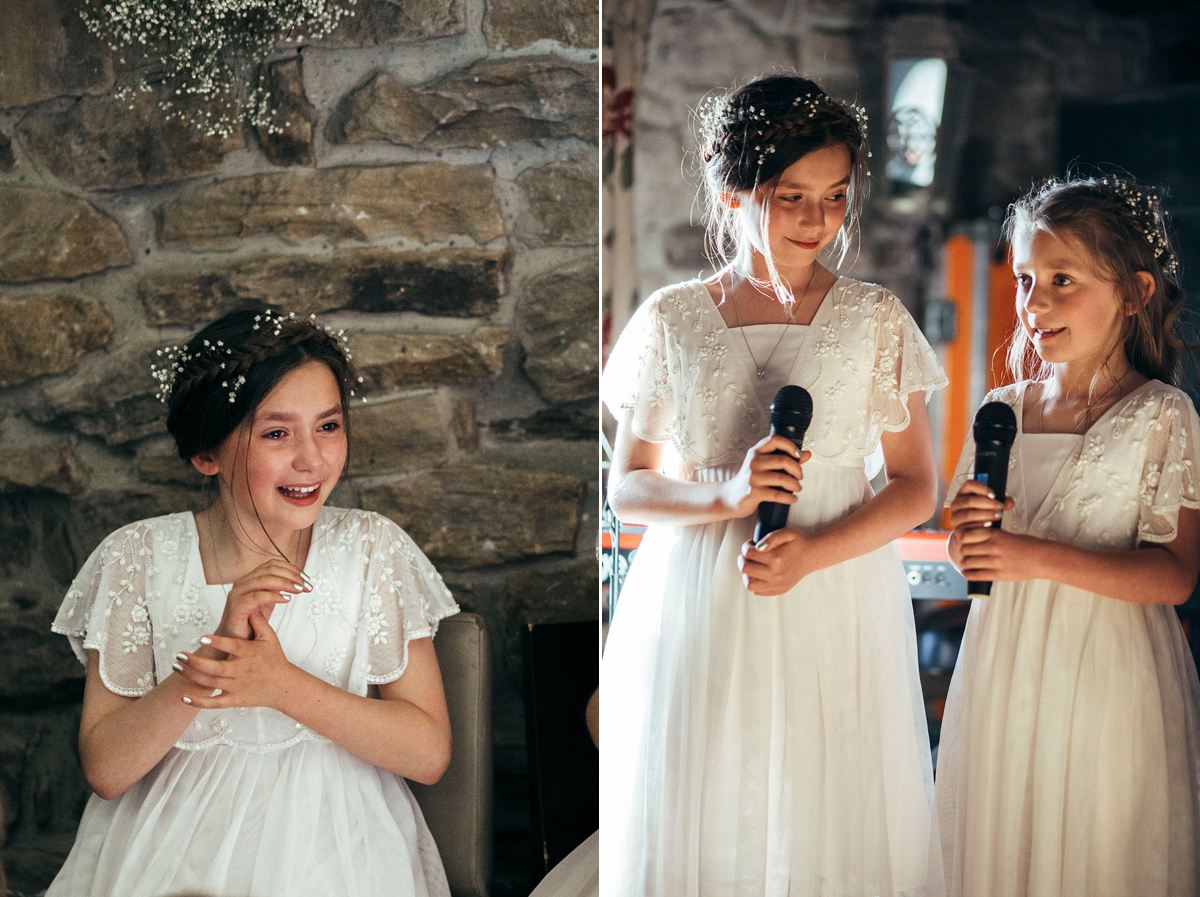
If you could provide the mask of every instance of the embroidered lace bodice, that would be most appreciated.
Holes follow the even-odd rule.
[[[1025,436],[1020,427],[1027,380],[991,391],[984,401],[1001,401],[1014,407],[1019,431],[1010,458],[1007,491],[1017,504],[1013,513],[1006,513],[1003,528],[1045,537],[1050,536],[1085,548],[1123,550],[1135,548],[1138,542],[1168,542],[1176,538],[1179,507],[1200,508],[1195,457],[1200,438],[1200,420],[1189,398],[1178,389],[1153,379],[1129,393],[1102,415],[1079,440],[1064,443],[1071,455],[1059,470],[1043,501],[1022,502],[1020,461],[1023,440],[1037,436]],[[969,434],[948,496],[953,496],[973,471],[975,447]]]
[[[314,589],[274,608],[270,620],[290,661],[316,676],[354,694],[367,695],[368,686],[396,680],[406,667],[408,641],[433,635],[440,619],[459,610],[438,573],[413,541],[395,523],[373,512],[325,507],[318,516],[305,569]],[[113,532],[93,552],[70,587],[54,624],[55,631],[68,636],[78,658],[85,663],[88,648],[98,651],[100,677],[112,693],[140,697],[170,674],[175,653],[196,650],[200,636],[213,633],[220,621],[229,586],[206,584],[194,516],[188,511],[140,521]],[[254,751],[276,750],[303,740],[325,740],[281,713],[267,708],[239,708],[231,710],[201,710],[176,745],[191,750],[221,742]]]
[[[726,325],[705,286],[698,279],[660,289],[645,301],[625,328],[606,365],[601,396],[615,415],[632,408],[634,434],[648,442],[669,442],[682,460],[682,473],[740,462],[749,447],[769,433],[769,411],[754,393],[755,365],[743,340]],[[883,432],[904,430],[910,420],[906,402],[909,393],[937,389],[947,383],[933,352],[900,300],[884,288],[842,277],[831,287],[804,334],[788,382],[805,387],[813,398],[813,417],[803,444],[817,459],[857,467],[876,449]]]

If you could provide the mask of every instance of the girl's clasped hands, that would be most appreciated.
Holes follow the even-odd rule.
[[[181,652],[175,656],[174,671],[197,685],[182,697],[183,702],[201,709],[262,706],[276,707],[280,694],[286,691],[287,674],[297,669],[286,657],[269,620],[274,606],[290,602],[293,596],[312,592],[304,573],[299,567],[283,558],[272,558],[232,584],[220,626],[214,634],[201,637],[199,650],[191,653]]]

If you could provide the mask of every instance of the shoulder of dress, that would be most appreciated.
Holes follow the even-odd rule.
[[[323,523],[326,535],[331,535],[341,540],[374,539],[382,538],[386,540],[408,542],[412,540],[394,520],[377,512],[354,508],[325,507],[322,512],[327,518]]]
[[[129,540],[146,541],[157,539],[171,539],[183,537],[189,529],[188,522],[191,512],[178,512],[150,518],[146,518],[126,524],[110,533],[101,544],[113,544]]]
[[[689,280],[663,287],[657,290],[646,299],[642,306],[650,313],[661,315],[689,315],[702,309],[701,298],[707,297],[707,289],[700,280]]]
[[[1014,383],[1006,384],[1002,386],[994,388],[988,391],[984,398],[984,402],[998,401],[1010,405],[1014,405],[1018,399],[1025,384],[1031,381],[1019,381]]]

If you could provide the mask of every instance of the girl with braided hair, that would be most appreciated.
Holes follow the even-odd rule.
[[[88,559],[67,594],[53,627],[67,636],[87,671],[79,745],[84,771],[95,792],[85,810],[74,847],[47,894],[51,897],[155,897],[184,890],[241,897],[365,896],[446,897],[448,890],[436,847],[403,777],[436,782],[449,763],[450,727],[432,639],[440,619],[458,610],[436,571],[408,536],[381,515],[325,506],[346,465],[350,364],[339,338],[313,322],[267,312],[234,312],[208,326],[157,370],[168,405],[168,425],[181,457],[216,484],[208,510],[165,515],[128,525],[109,535]]]
[[[837,275],[825,266],[846,255],[866,190],[866,136],[863,116],[799,75],[775,75],[751,82],[708,108],[700,137],[713,247],[735,255],[714,276],[661,289],[642,305],[613,350],[602,380],[602,397],[619,421],[608,499],[621,518],[649,524],[615,611],[601,668],[605,706],[621,708],[615,724],[605,729],[601,807],[602,892],[610,897],[888,895],[924,893],[932,774],[907,582],[893,540],[934,514],[937,485],[925,395],[946,382],[930,348],[898,298],[880,287]],[[801,452],[784,437],[769,434],[768,405],[785,383],[807,389],[814,409]],[[763,501],[790,505],[786,526],[752,543],[755,511]],[[880,446],[889,481],[876,495],[871,488]]]
[[[990,596],[973,603],[950,688],[939,748],[930,893],[998,897],[1127,897],[1196,897],[1200,892],[1200,683],[1173,606],[1190,597],[1200,568],[1200,421],[1189,397],[1178,389],[1183,344],[1175,322],[1184,302],[1176,262],[1156,191],[1126,178],[1074,176],[1038,186],[1010,207],[1005,229],[1011,248],[1018,321],[1008,357],[1015,382],[986,396],[1011,406],[1017,422],[1004,505],[970,474],[976,447],[969,437],[952,487],[950,557],[968,579],[993,581]]]

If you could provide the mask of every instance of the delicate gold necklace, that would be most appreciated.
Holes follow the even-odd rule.
[[[773,347],[764,362],[760,365],[753,353],[740,320],[736,295],[736,284],[732,286],[731,295],[737,327],[749,354],[755,366],[757,379],[762,379],[768,369],[771,359],[781,343],[789,324],[795,323],[790,311],[786,312],[786,318],[780,325],[779,335]],[[809,280],[802,295],[796,302],[797,309],[806,298],[813,282],[817,265],[814,261]]]
[[[1093,402],[1089,400],[1085,407],[1074,415],[1070,432],[1078,434],[1082,417],[1082,432],[1086,433],[1094,422],[1092,415],[1094,407]],[[1104,401],[1114,390],[1118,393],[1108,408],[1121,398],[1120,388],[1123,382],[1133,370],[1132,366],[1127,371],[1114,381],[1112,385],[1101,394],[1096,401],[1097,404]],[[1045,411],[1046,399],[1044,387],[1040,388],[1043,394],[1039,403],[1039,432],[1046,433],[1045,422]],[[1099,415],[1094,419],[1099,420]]]

